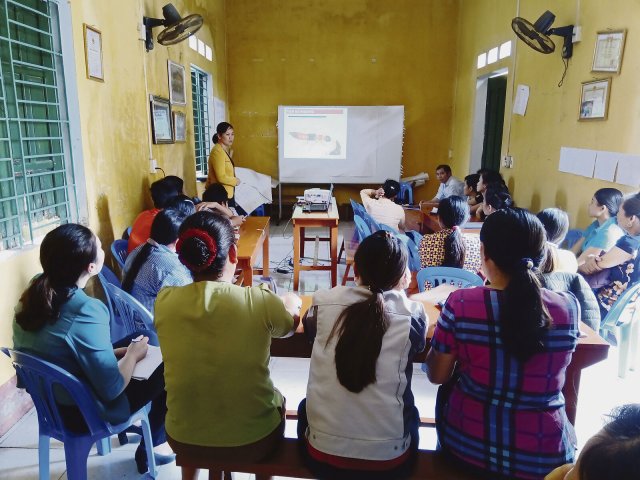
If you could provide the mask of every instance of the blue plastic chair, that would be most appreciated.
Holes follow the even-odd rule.
[[[378,223],[368,212],[364,211],[362,215],[361,215],[369,227],[372,233],[373,233],[382,229],[381,224]]]
[[[266,216],[265,213],[265,208],[264,204],[263,204],[259,206],[251,212],[251,216]]]
[[[603,338],[614,337],[619,349],[619,353],[618,376],[623,379],[629,369],[635,370],[638,358],[638,344],[640,341],[640,281],[626,289],[611,308],[605,318],[601,321],[600,334]]]
[[[417,272],[417,280],[419,291],[425,291],[425,286],[426,282],[430,282],[433,287],[453,282],[455,286],[459,286],[465,288],[475,286],[482,286],[484,282],[482,278],[470,271],[458,268],[448,267],[426,267]]]
[[[398,196],[400,201],[405,204],[413,205],[413,192],[411,184],[406,182],[400,182],[400,190]]]
[[[111,251],[113,256],[117,262],[123,272],[125,263],[128,253],[127,251],[128,247],[128,240],[120,239],[116,239],[111,245]]]
[[[152,314],[139,302],[129,294],[113,284],[100,281],[110,304],[111,322],[111,335],[112,341],[120,340],[126,336],[141,330],[150,330],[155,332]]]
[[[39,480],[49,480],[49,458],[50,438],[52,437],[64,443],[68,480],[87,480],[87,459],[92,446],[95,442],[100,454],[108,453],[110,449],[109,437],[125,430],[135,422],[140,421],[142,425],[142,433],[144,437],[150,477],[156,478],[157,471],[147,410],[143,408],[136,412],[124,423],[115,425],[100,418],[98,408],[88,385],[60,367],[32,355],[19,351],[2,348],[3,352],[11,357],[20,382],[31,396],[37,411],[39,427]],[[54,397],[54,385],[59,385],[67,391],[78,407],[88,427],[88,433],[78,433],[67,430],[64,424]]]
[[[358,238],[358,243],[362,242],[366,237],[370,236],[372,232],[366,222],[359,216],[355,216],[354,221],[356,229],[356,233]]]

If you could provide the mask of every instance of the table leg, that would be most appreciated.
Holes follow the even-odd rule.
[[[293,267],[294,271],[293,284],[293,290],[298,291],[299,286],[300,264],[300,232],[301,228],[294,223],[293,232],[294,230],[294,248]]]
[[[242,268],[241,266],[243,273],[243,286],[247,287],[251,287],[253,284],[253,268],[250,261],[245,262],[247,263],[243,263]]]
[[[305,255],[305,235],[306,235],[305,231],[305,227],[300,227],[300,258],[303,258]]]
[[[330,227],[330,247],[331,269],[331,277],[332,287],[335,287],[337,284],[337,270],[338,260],[337,256],[338,246],[338,226],[337,225]]]
[[[263,263],[262,270],[262,277],[269,277],[269,223],[265,226],[264,233],[262,263]]]

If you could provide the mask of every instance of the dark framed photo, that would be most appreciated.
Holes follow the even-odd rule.
[[[151,110],[151,116],[153,139],[153,143],[156,144],[173,143],[173,136],[171,116],[171,108],[169,99],[156,96],[151,96],[150,100]]]
[[[177,112],[173,111],[173,124],[174,142],[186,142],[186,115],[181,112]]]

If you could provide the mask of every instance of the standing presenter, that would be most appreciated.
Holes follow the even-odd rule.
[[[220,122],[216,128],[216,134],[214,134],[212,139],[214,144],[208,159],[208,175],[205,187],[206,189],[212,184],[218,183],[223,185],[228,195],[228,203],[230,207],[235,207],[235,187],[241,183],[239,178],[235,177],[235,166],[231,156],[231,149],[234,139],[234,130],[231,124],[224,122]]]

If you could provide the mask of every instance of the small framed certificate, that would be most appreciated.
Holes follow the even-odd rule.
[[[83,23],[84,35],[85,59],[87,78],[99,81],[104,82],[104,75],[102,49],[102,35],[100,31],[94,27]]]
[[[598,32],[596,42],[592,67],[592,72],[602,72],[619,73],[621,68],[621,64],[623,56],[625,43],[626,30],[622,30]]]
[[[151,108],[151,115],[153,139],[154,144],[174,143],[173,137],[172,124],[171,108],[169,99],[156,96],[150,96]]]
[[[579,120],[605,120],[608,115],[608,107],[611,82],[611,78],[608,78],[599,80],[586,82],[582,82],[579,116]]]

